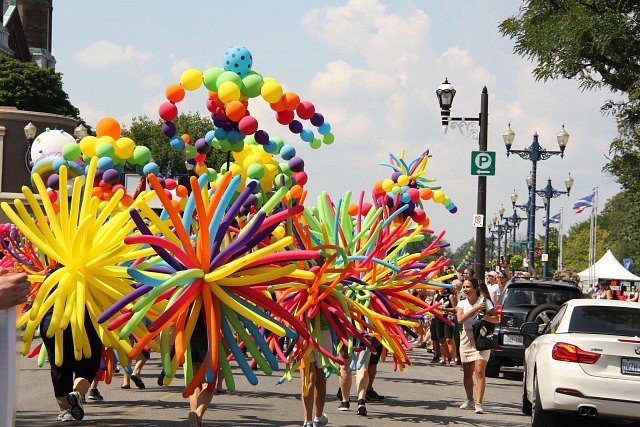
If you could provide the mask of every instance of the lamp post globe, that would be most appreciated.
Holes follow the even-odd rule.
[[[515,205],[518,199],[518,195],[515,191],[515,188],[514,191],[510,196],[510,200],[511,198],[512,205]]]
[[[557,141],[561,152],[561,156],[562,158],[568,142],[570,136],[569,134],[565,129],[564,125],[563,123],[562,128],[559,133],[558,131],[557,137]]]
[[[37,133],[37,129],[35,125],[31,122],[29,122],[24,128],[25,137],[29,140],[31,140],[35,139]]]
[[[508,129],[504,131],[502,136],[507,150],[507,155],[509,155],[511,148],[515,138],[515,133],[511,128],[509,122]]]
[[[568,195],[574,183],[574,179],[569,173],[568,177],[565,180],[565,184],[567,191]]]
[[[501,219],[503,218],[505,211],[505,209],[503,205],[501,203],[501,206],[498,211]]]
[[[439,87],[436,91],[436,95],[437,95],[440,107],[443,110],[450,110],[452,105],[453,100],[455,96],[456,92],[455,88],[449,83],[446,77],[445,80]]]
[[[87,129],[81,122],[74,130],[74,135],[78,141],[82,139],[88,135]]]
[[[526,183],[528,188],[531,189],[533,184],[533,179],[531,175],[528,175],[526,178]]]

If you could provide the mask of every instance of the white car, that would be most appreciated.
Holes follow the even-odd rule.
[[[531,416],[532,427],[562,425],[557,423],[561,413],[578,414],[587,418],[612,418],[640,420],[640,304],[620,301],[575,299],[566,302],[539,334],[537,323],[524,323],[521,328],[522,334],[539,335],[525,351],[522,412]]]

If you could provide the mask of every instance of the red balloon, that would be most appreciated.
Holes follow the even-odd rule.
[[[365,202],[365,203],[362,204],[362,214],[366,216],[372,207],[373,205],[370,203]]]
[[[276,118],[279,123],[283,125],[287,125],[291,123],[294,119],[296,115],[292,112],[294,111],[283,110],[276,113]]]
[[[214,113],[215,113],[218,108],[218,107],[215,102],[215,101],[209,98],[206,102],[206,107],[209,112]]]
[[[199,153],[194,157],[197,162],[202,163],[206,160],[206,153]]]
[[[58,194],[55,190],[51,189],[50,189],[46,191],[52,203],[54,203],[56,202],[58,198]]]
[[[125,187],[123,185],[119,184],[116,185],[111,188],[114,193],[121,189],[125,191],[126,191]]]
[[[226,120],[227,118],[227,116],[224,108],[218,108],[215,112],[216,116],[221,120]]]
[[[159,108],[159,116],[165,121],[172,121],[177,117],[178,113],[178,109],[173,103],[169,102],[163,102]]]
[[[315,113],[315,108],[314,106],[311,102],[307,101],[303,101],[305,102],[301,102],[297,109],[297,113],[299,118],[305,120],[311,119],[311,118]]]
[[[295,178],[296,182],[300,185],[303,186],[307,183],[308,179],[308,178],[307,174],[303,171],[301,171],[296,173]]]
[[[257,132],[259,126],[258,122],[254,117],[250,116],[245,116],[239,121],[238,126],[239,131],[245,135],[252,135]]]

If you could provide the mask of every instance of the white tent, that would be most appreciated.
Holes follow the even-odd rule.
[[[640,281],[640,277],[637,276],[628,271],[615,257],[610,250],[608,250],[603,257],[594,264],[592,272],[596,280],[600,279],[624,281]],[[589,281],[589,268],[579,273],[580,281]]]

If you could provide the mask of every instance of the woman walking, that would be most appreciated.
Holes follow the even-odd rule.
[[[461,334],[460,353],[464,375],[464,384],[467,400],[459,408],[464,409],[475,409],[476,413],[480,414],[484,413],[482,405],[486,385],[485,372],[491,351],[487,350],[480,351],[476,349],[473,333],[473,325],[480,321],[481,317],[491,323],[499,323],[490,298],[481,295],[486,293],[480,290],[483,286],[476,278],[470,278],[463,281],[462,290],[466,295],[466,299],[461,301],[457,307],[457,315],[458,321],[463,327]],[[474,373],[476,378],[475,391],[476,399],[474,405]]]

